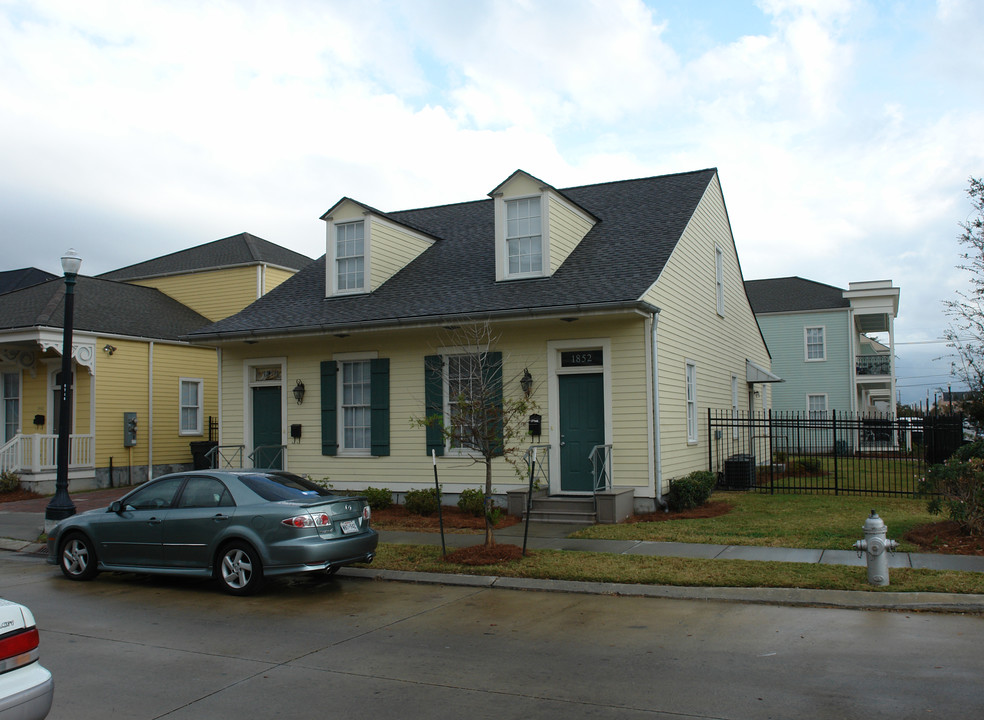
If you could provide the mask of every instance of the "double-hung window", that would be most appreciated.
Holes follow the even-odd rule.
[[[541,206],[541,197],[531,197],[506,201],[506,232],[505,236],[508,276],[542,274],[543,265]]]
[[[340,362],[341,404],[341,449],[346,452],[357,454],[369,454],[371,446],[371,360],[359,360]]]
[[[715,275],[716,297],[716,311],[719,316],[724,316],[724,260],[723,251],[720,246],[715,246]]]
[[[817,327],[805,327],[806,361],[821,361],[826,359],[825,346],[825,338],[824,327],[821,326]]]
[[[827,394],[810,394],[807,397],[808,413],[810,420],[820,420],[825,419],[827,408]]]
[[[20,421],[20,373],[3,373],[2,379],[3,403],[3,421],[4,429],[3,442],[10,441],[18,433]]]
[[[342,223],[335,225],[335,267],[336,271],[335,280],[335,290],[341,292],[359,291],[365,289],[365,222],[361,221]]]
[[[204,382],[200,379],[180,378],[180,420],[179,435],[203,435],[202,387]]]
[[[687,424],[687,439],[688,443],[698,443],[697,395],[697,384],[696,364],[691,361],[686,361],[686,402]]]
[[[344,455],[351,456],[389,456],[390,449],[389,359],[370,357],[376,353],[354,353],[321,362],[321,377],[320,400],[322,454],[328,456]]]
[[[478,422],[476,400],[482,396],[482,379],[480,358],[476,355],[452,355],[447,358],[447,406],[446,413],[451,429],[448,447],[453,449],[474,448],[476,424]]]

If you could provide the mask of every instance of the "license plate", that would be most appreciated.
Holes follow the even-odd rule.
[[[343,534],[349,534],[358,532],[359,530],[356,520],[345,520],[340,523]]]

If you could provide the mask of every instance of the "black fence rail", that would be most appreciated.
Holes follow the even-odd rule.
[[[771,493],[832,494],[883,496],[914,496],[928,464],[943,462],[960,444],[963,436],[962,417],[900,418],[831,412],[813,415],[794,413],[740,413],[708,410],[708,469],[718,474],[718,487]]]

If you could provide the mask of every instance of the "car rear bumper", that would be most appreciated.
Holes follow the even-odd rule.
[[[34,662],[22,668],[0,675],[0,720],[40,720],[48,714],[52,703],[54,686],[53,679],[49,671],[38,663]]]
[[[372,561],[380,538],[374,529],[369,531],[350,537],[331,538],[327,539],[316,536],[308,536],[270,546],[270,558],[263,570],[266,575],[275,575],[326,570],[332,567]]]

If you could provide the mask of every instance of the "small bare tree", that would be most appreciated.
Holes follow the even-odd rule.
[[[951,363],[951,375],[966,384],[971,392],[970,400],[964,403],[964,412],[980,426],[984,426],[984,179],[970,177],[967,193],[973,205],[974,213],[970,220],[959,224],[963,231],[958,240],[964,248],[960,255],[961,263],[957,267],[970,273],[970,291],[957,293],[957,299],[944,301],[945,311],[951,322],[944,334],[948,346],[956,350],[958,361]]]
[[[417,424],[428,428],[428,444],[442,454],[444,447],[460,450],[476,464],[483,464],[485,471],[484,497],[485,523],[485,546],[495,546],[493,522],[497,514],[493,498],[493,460],[499,456],[516,466],[521,460],[524,440],[527,436],[527,417],[535,408],[530,383],[520,384],[519,377],[503,380],[503,354],[495,349],[499,339],[488,322],[470,322],[453,329],[445,344],[459,349],[444,356],[434,355],[425,359],[428,382],[441,387],[429,387],[426,416],[412,418]]]

